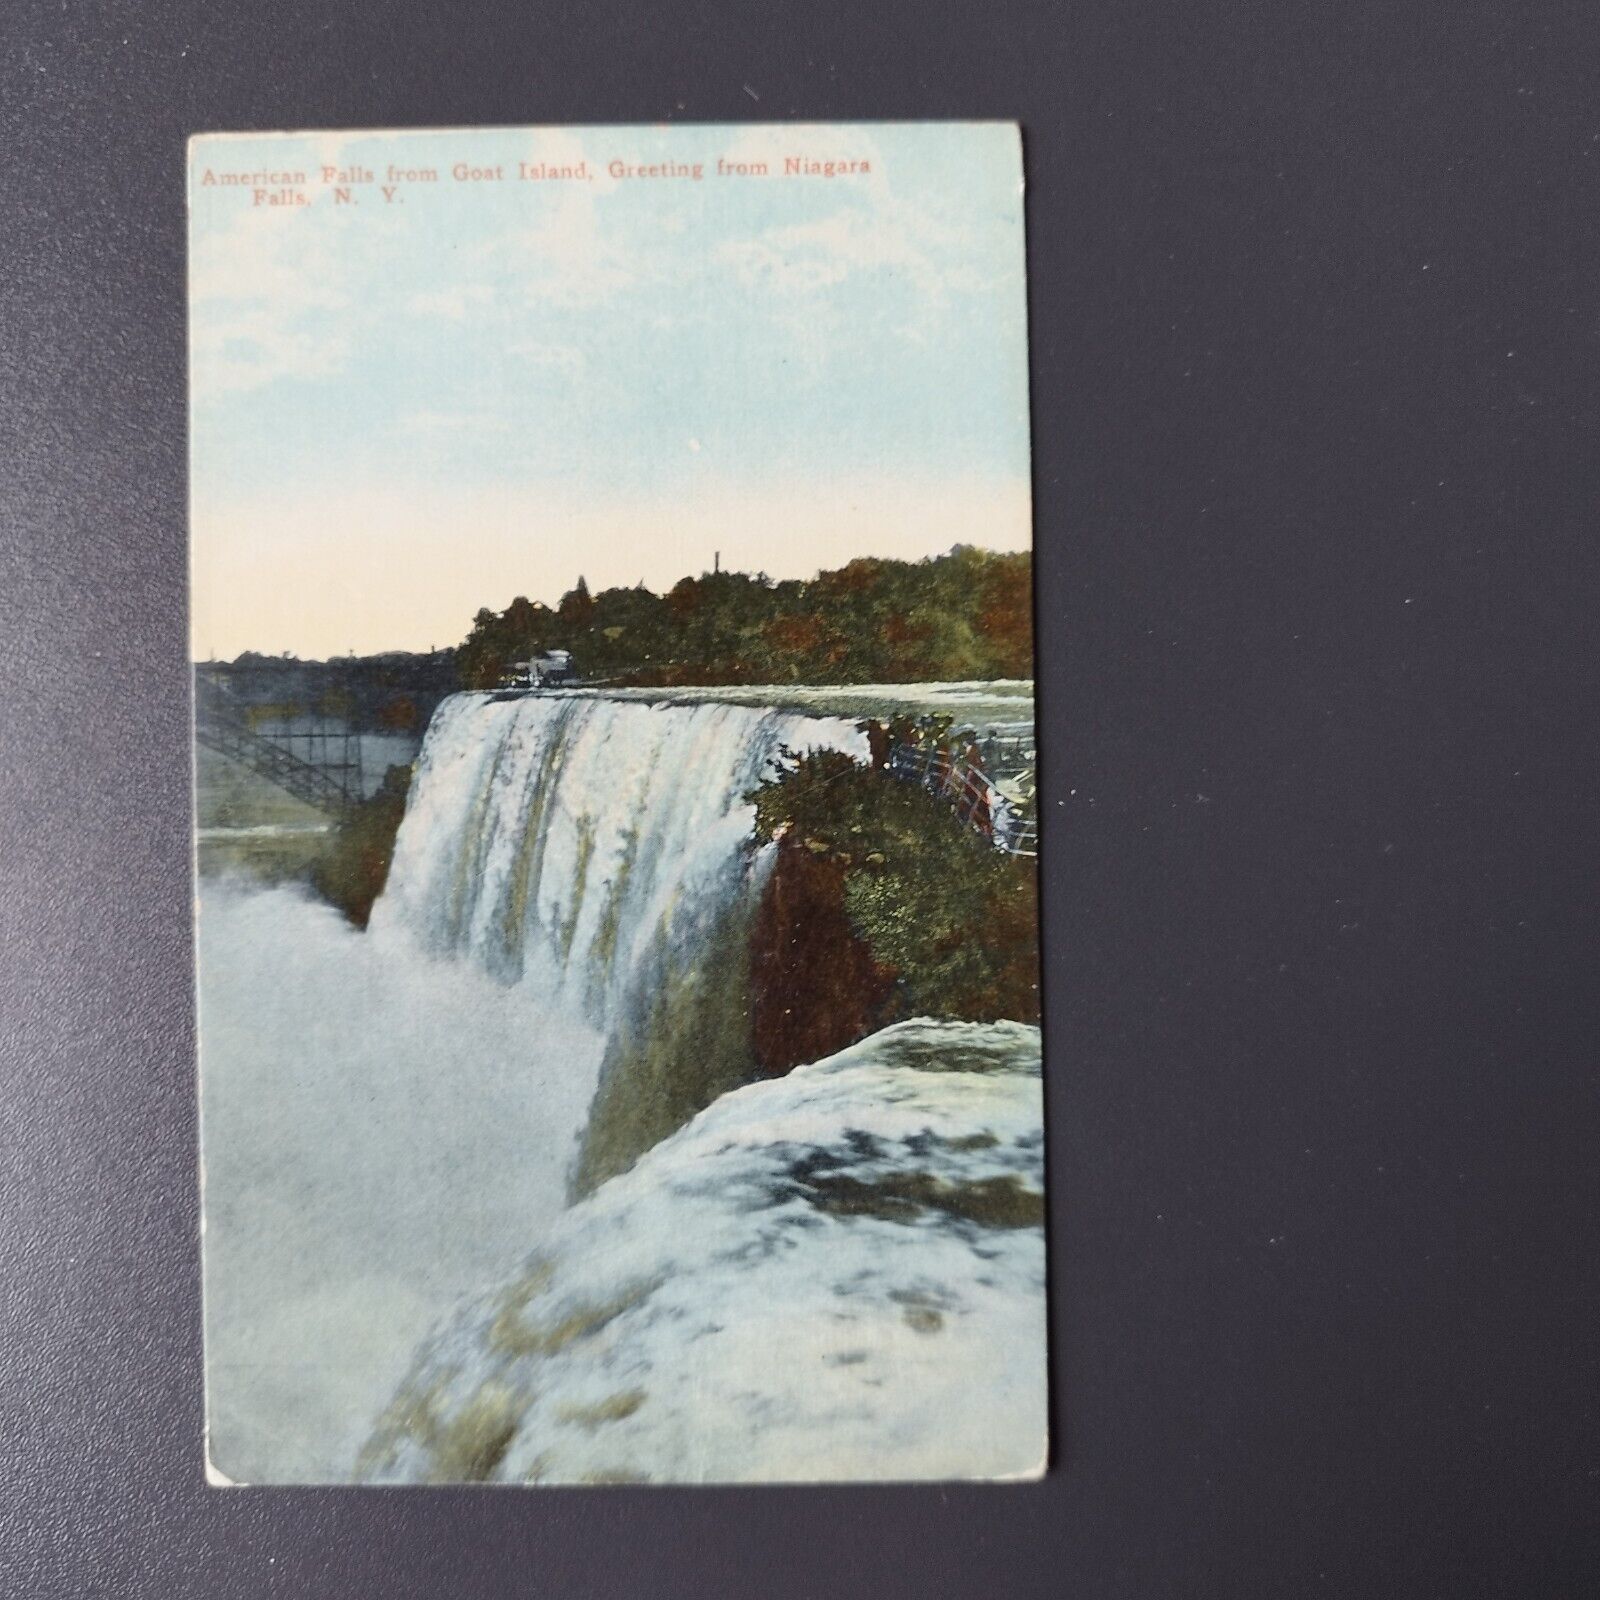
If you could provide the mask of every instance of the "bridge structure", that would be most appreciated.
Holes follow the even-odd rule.
[[[252,720],[249,707],[215,677],[202,671],[196,674],[195,728],[197,743],[256,772],[261,777],[336,819],[342,818],[364,797],[360,736],[346,726],[330,729],[324,721],[306,730],[260,730]]]

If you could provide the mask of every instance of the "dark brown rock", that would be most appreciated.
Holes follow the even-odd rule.
[[[886,1023],[896,974],[875,965],[865,943],[851,927],[844,905],[845,868],[840,861],[810,852],[801,842],[785,837],[751,929],[751,1018],[755,1058],[762,1071],[777,1077],[797,1065],[832,1055]]]

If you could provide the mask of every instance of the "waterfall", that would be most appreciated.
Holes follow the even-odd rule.
[[[405,941],[435,956],[467,959],[503,983],[529,986],[538,1000],[600,1029],[607,1040],[572,1175],[580,1191],[615,1173],[749,1072],[745,926],[770,864],[770,853],[750,849],[752,810],[743,795],[773,771],[780,748],[835,747],[865,756],[866,738],[848,721],[718,702],[677,705],[579,695],[510,697],[462,693],[440,704],[422,750],[385,890],[373,911],[370,934],[378,942]]]

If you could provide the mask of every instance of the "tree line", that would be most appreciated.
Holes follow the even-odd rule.
[[[582,578],[553,607],[518,596],[503,612],[481,609],[455,659],[463,688],[494,688],[517,663],[552,649],[568,650],[584,680],[652,686],[770,683],[846,684],[1030,677],[1033,665],[1031,559],[1027,553],[998,553],[960,544],[943,555],[913,562],[865,557],[807,580],[774,581],[764,574],[718,572],[682,579],[662,596],[641,585],[592,593]]]

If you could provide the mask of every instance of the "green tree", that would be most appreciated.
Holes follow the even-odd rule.
[[[895,974],[900,1013],[980,1020],[1038,1020],[1037,887],[1033,861],[998,851],[982,833],[956,816],[949,802],[836,750],[787,754],[779,774],[747,796],[756,806],[755,835],[832,867],[842,878],[844,906],[855,932],[864,940],[876,966]]]
[[[682,578],[662,597],[641,585],[592,593],[582,576],[553,609],[519,596],[502,614],[481,609],[457,657],[461,680],[467,687],[492,688],[512,663],[551,646],[570,649],[582,675],[648,685],[784,682],[829,684],[1029,676],[1032,669],[1032,570],[1027,553],[997,553],[962,544],[943,555],[915,562],[860,558],[806,581],[775,582],[764,574],[717,572]]]

